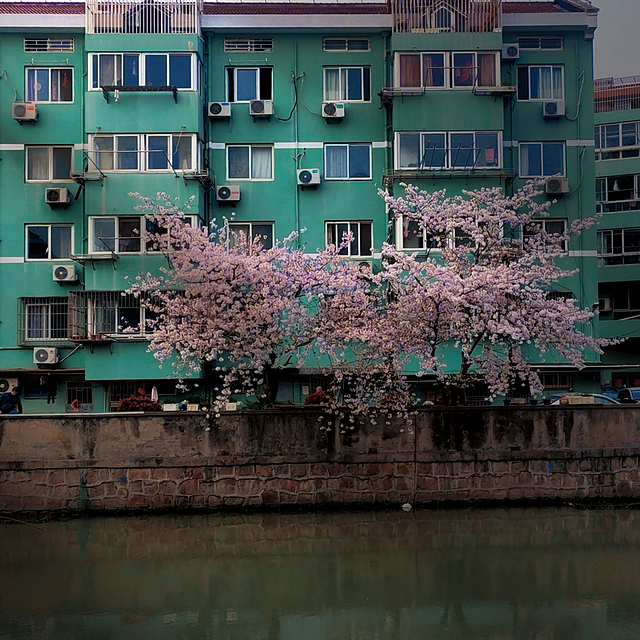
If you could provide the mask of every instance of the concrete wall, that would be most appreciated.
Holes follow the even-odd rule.
[[[29,416],[3,416],[0,420],[0,511],[45,510],[254,507],[292,505],[426,503],[434,501],[606,498],[640,496],[640,413],[636,407],[614,407],[546,407],[460,408],[421,410],[409,420],[380,417],[374,421],[356,419],[353,429],[335,429],[327,415],[316,409],[276,410],[227,414],[216,420],[204,414],[149,414]]]

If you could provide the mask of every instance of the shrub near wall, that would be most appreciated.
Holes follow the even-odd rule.
[[[224,414],[214,421],[201,414],[118,414],[71,416],[8,416],[0,419],[0,509],[6,512],[50,510],[83,510],[268,507],[293,505],[430,503],[444,501],[640,497],[640,417],[639,408],[609,407],[446,408],[420,410],[408,423],[401,419],[357,420],[353,434],[319,428],[327,418],[319,409],[299,408]]]

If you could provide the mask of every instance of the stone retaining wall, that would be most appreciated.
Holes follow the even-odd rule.
[[[640,410],[634,407],[600,407],[582,408],[550,407],[510,408],[433,409],[420,411],[407,422],[400,418],[356,421],[354,429],[324,428],[329,419],[317,410],[292,410],[226,414],[215,421],[204,414],[146,414],[65,416],[13,416],[0,419],[0,510],[7,512],[54,510],[193,509],[358,504],[426,503],[447,501],[616,498],[640,497]]]

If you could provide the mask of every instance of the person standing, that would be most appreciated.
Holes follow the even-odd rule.
[[[20,400],[20,391],[19,387],[13,387],[10,392],[0,395],[0,414],[18,414],[22,413],[22,408]]]

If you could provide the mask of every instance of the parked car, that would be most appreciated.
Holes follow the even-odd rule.
[[[621,389],[618,393],[617,399],[619,403],[631,404],[640,402],[640,387],[629,387]]]
[[[552,406],[560,404],[560,400],[564,395],[568,400],[567,404],[587,404],[610,405],[621,404],[618,400],[614,399],[602,394],[588,393],[567,393],[563,394],[555,394],[550,398]],[[640,388],[638,390],[640,394]]]

